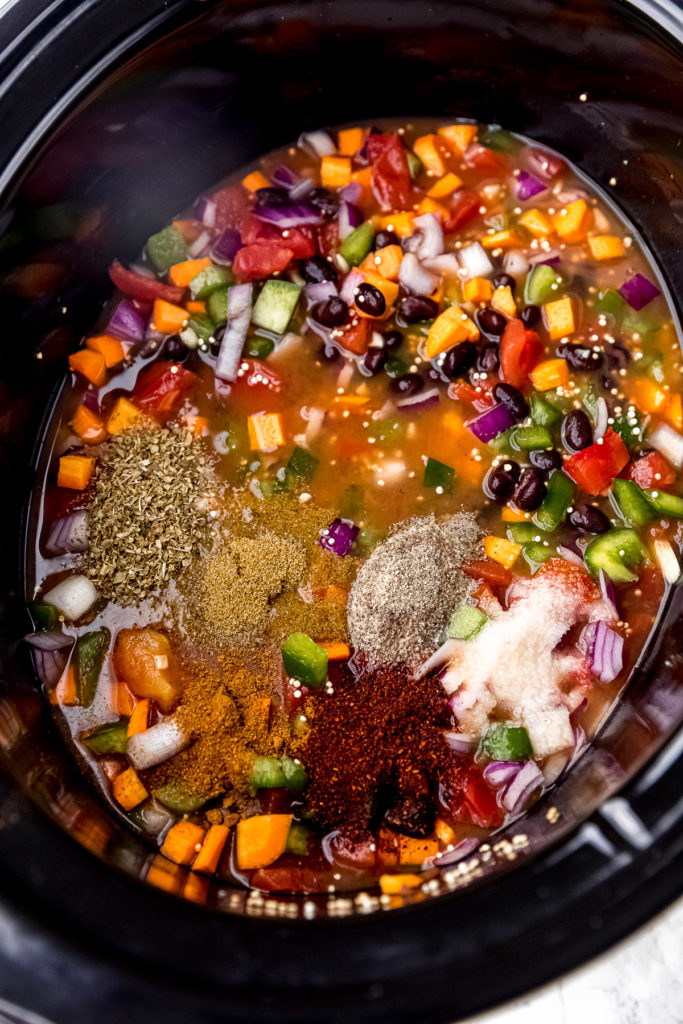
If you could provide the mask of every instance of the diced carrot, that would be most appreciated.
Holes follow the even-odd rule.
[[[521,244],[519,236],[511,229],[507,229],[486,235],[481,238],[481,243],[483,247],[487,249],[504,248],[509,248],[517,246]]]
[[[453,172],[448,172],[436,182],[432,186],[427,192],[428,196],[436,199],[443,198],[449,195],[462,185],[462,180],[458,175]]]
[[[412,212],[397,212],[392,214],[381,216],[379,219],[379,225],[384,229],[393,231],[398,237],[402,238],[409,237],[413,232],[413,228],[415,216]]]
[[[354,407],[364,407],[369,403],[370,399],[368,395],[350,394],[345,393],[334,395],[333,402],[337,404]]]
[[[83,404],[78,406],[75,414],[70,424],[75,433],[86,443],[91,444],[99,444],[106,438],[107,434],[102,419],[95,413]]]
[[[208,257],[204,257],[180,262],[170,267],[169,274],[170,279],[173,284],[180,287],[188,287],[191,281],[202,271],[211,266],[211,261]]]
[[[429,330],[426,346],[426,356],[430,360],[462,340],[476,340],[479,335],[477,327],[455,302],[436,318]]]
[[[417,210],[417,215],[423,215],[429,213],[435,214],[444,222],[448,220],[449,216],[449,211],[445,206],[429,196],[425,196],[421,201]]]
[[[128,399],[122,396],[117,399],[117,400],[106,422],[106,429],[111,434],[119,434],[133,425],[142,415],[139,409]]]
[[[584,240],[593,222],[593,213],[584,199],[577,199],[552,217],[552,222],[556,231],[564,241],[571,243],[577,243]]]
[[[362,148],[364,140],[364,130],[358,126],[357,128],[343,129],[338,132],[338,148],[340,155],[345,156],[352,157]]]
[[[553,225],[547,216],[541,211],[535,208],[526,211],[518,222],[536,237],[547,237],[553,230]]]
[[[208,418],[198,415],[191,415],[186,418],[186,426],[190,432],[197,436],[202,436],[208,429]]]
[[[322,156],[320,168],[321,183],[324,188],[334,189],[342,187],[350,183],[351,179],[351,159],[347,156],[328,156]]]
[[[587,241],[592,257],[596,260],[605,260],[618,258],[624,255],[625,249],[622,239],[617,236],[609,236],[605,235],[599,236],[595,235],[588,237]]]
[[[201,300],[196,300],[192,301],[188,301],[186,304],[186,308],[188,313],[206,313],[206,303]]]
[[[452,843],[455,838],[455,833],[451,826],[441,818],[437,818],[435,824],[435,833],[438,839],[445,845]]]
[[[666,408],[665,413],[665,417],[674,428],[678,430],[683,430],[683,404],[680,393],[672,394]]]
[[[236,828],[236,853],[238,867],[243,870],[265,867],[273,863],[284,852],[293,815],[289,814],[258,815],[239,821]]]
[[[193,868],[188,874],[182,891],[183,897],[197,903],[203,904],[207,901],[210,889],[210,883],[209,879],[200,875],[195,873]]]
[[[60,458],[57,482],[57,486],[79,490],[83,490],[87,487],[95,466],[95,459],[87,456],[68,455]]]
[[[438,129],[438,134],[445,138],[448,142],[450,146],[456,154],[463,154],[469,145],[477,135],[477,126],[468,124],[453,124],[455,125],[443,126]]]
[[[180,865],[188,866],[200,849],[205,835],[204,829],[188,820],[181,820],[171,827],[165,838],[161,848],[161,853],[170,860]]]
[[[636,391],[638,398],[638,404],[643,412],[650,414],[660,413],[666,409],[670,399],[670,393],[659,385],[652,381],[643,379],[636,382]]]
[[[399,289],[398,284],[385,278],[372,270],[365,270],[364,275],[365,281],[379,290],[385,298],[386,308],[380,316],[374,317],[364,311],[354,304],[354,307],[359,316],[369,319],[383,320],[392,314],[393,310],[393,305],[398,297]]]
[[[76,706],[78,702],[77,688],[74,665],[70,663],[64,671],[51,695],[51,701],[61,706]]]
[[[434,857],[438,852],[438,840],[433,837],[419,839],[401,835],[399,838],[398,851],[398,860],[399,864],[419,865],[429,859]]]
[[[263,452],[269,452],[286,444],[283,430],[282,419],[279,413],[268,413],[264,412],[251,415],[248,419],[248,430],[251,450],[257,450]]]
[[[569,373],[567,364],[565,359],[561,358],[546,360],[536,365],[529,375],[534,388],[538,391],[545,391],[559,387],[566,386],[569,380]]]
[[[133,768],[130,767],[114,778],[112,785],[113,796],[120,805],[126,810],[131,810],[148,797],[147,791]]]
[[[192,864],[192,871],[212,874],[216,871],[220,857],[229,836],[229,827],[225,825],[211,825],[205,837],[201,848]]]
[[[399,269],[403,254],[401,247],[398,245],[388,245],[369,254],[365,259],[360,266],[361,271],[373,271],[389,281],[397,281]]]
[[[347,660],[350,656],[350,648],[346,643],[339,641],[335,642],[318,642],[318,645],[326,650],[328,654],[328,660]]]
[[[505,506],[502,510],[501,517],[504,522],[521,522],[528,521],[530,517],[530,514],[513,508],[509,506]]]
[[[517,309],[510,285],[496,288],[491,300],[491,306],[496,310],[502,313],[509,318],[514,318],[517,314]]]
[[[86,348],[70,355],[68,360],[70,369],[81,374],[97,388],[103,384],[106,378],[106,365],[105,360],[101,353]]]
[[[372,168],[369,166],[353,172],[351,175],[351,181],[360,185],[362,190],[361,199],[368,198],[372,195]]]
[[[188,318],[187,311],[181,307],[173,304],[161,299],[156,299],[153,306],[153,312],[152,321],[154,329],[163,333],[178,333],[184,326]]]
[[[491,281],[485,278],[480,277],[476,277],[470,279],[464,283],[463,290],[464,301],[477,303],[490,301],[494,292],[493,286]]]
[[[86,340],[86,347],[101,354],[104,359],[106,368],[110,369],[120,364],[125,357],[125,350],[120,340],[106,335],[100,335],[91,337]]]
[[[119,681],[114,684],[113,704],[120,715],[126,716],[130,716],[134,709],[136,701],[133,695],[125,682]]]
[[[543,308],[545,315],[548,332],[551,340],[558,340],[573,333],[575,329],[575,322],[572,301],[570,297],[566,296],[545,304]]]
[[[142,699],[137,701],[130,716],[127,731],[127,736],[130,737],[147,731],[148,725],[150,707],[150,703],[149,699]]]
[[[250,173],[243,178],[241,183],[244,188],[251,192],[254,192],[262,188],[269,187],[270,184],[263,174],[259,171],[255,171]]]
[[[444,159],[444,155],[446,148],[445,143],[435,134],[427,134],[418,138],[413,144],[413,151],[418,156],[429,175],[441,178],[445,175],[447,169]]]
[[[146,877],[147,882],[169,893],[178,894],[182,891],[187,873],[177,865],[171,863],[164,857],[158,854],[154,858],[148,869]]]
[[[518,557],[521,550],[521,545],[505,539],[490,535],[484,539],[484,550],[487,557],[497,562],[505,568],[510,569]]]
[[[384,895],[398,895],[405,889],[415,888],[422,884],[422,878],[417,875],[408,873],[402,874],[382,874],[379,878],[380,889]]]

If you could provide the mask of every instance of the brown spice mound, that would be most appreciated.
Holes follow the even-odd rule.
[[[385,541],[377,546],[361,567],[349,595],[348,610],[349,630],[354,647],[365,654],[369,664],[415,664],[434,652],[440,641],[440,636],[452,613],[472,589],[472,583],[461,570],[462,562],[472,554],[481,534],[473,514],[462,512],[440,523],[433,516],[415,517],[399,525]]]
[[[307,803],[323,827],[361,830],[368,825],[374,796],[385,787],[411,789],[411,779],[419,784],[426,777],[434,791],[440,766],[447,760],[449,751],[442,733],[450,724],[450,714],[445,694],[438,680],[431,678],[415,681],[404,668],[385,666],[372,671],[365,670],[355,679],[347,667],[339,668],[332,695],[320,694],[313,699],[314,709],[307,742],[299,754],[309,773]]]

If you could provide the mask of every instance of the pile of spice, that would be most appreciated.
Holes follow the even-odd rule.
[[[209,523],[207,507],[215,482],[202,442],[181,427],[164,428],[151,423],[134,427],[113,438],[102,446],[99,456],[99,470],[88,512],[89,549],[85,557],[85,572],[102,596],[123,606],[140,602],[186,569],[208,539]]]
[[[348,620],[351,639],[355,648],[364,653],[370,665],[415,664],[434,651],[439,644],[441,634],[452,612],[466,597],[473,585],[461,570],[462,563],[473,554],[480,536],[480,530],[472,513],[461,512],[440,523],[433,516],[415,517],[403,523],[382,543],[378,545],[360,569],[350,592],[348,604]]]
[[[336,674],[333,693],[314,696],[308,739],[299,755],[309,774],[307,805],[323,827],[360,831],[368,827],[371,817],[377,810],[376,798],[384,794],[389,802],[403,794],[421,790],[434,793],[440,767],[449,757],[443,731],[449,727],[450,713],[442,686],[433,678],[415,681],[403,667],[389,666],[370,671],[362,670],[355,679],[346,665]]]

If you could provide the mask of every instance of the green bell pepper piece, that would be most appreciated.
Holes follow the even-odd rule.
[[[653,518],[653,508],[637,484],[633,481],[615,478],[612,483],[611,491],[612,503],[618,513],[628,525],[642,526]]]
[[[664,516],[672,516],[676,518],[683,518],[683,498],[676,495],[660,491],[656,489],[643,489],[642,492],[654,511],[658,514]]]
[[[324,685],[327,675],[328,655],[326,650],[318,645],[306,633],[296,632],[288,637],[281,647],[284,668],[288,675],[300,681],[303,685],[318,689]]]
[[[522,726],[516,726],[503,723],[493,723],[488,728],[481,741],[480,750],[492,760],[499,761],[524,761],[533,757],[533,752],[527,729]]]
[[[185,329],[189,329],[193,330],[197,337],[205,341],[209,341],[214,335],[215,325],[211,317],[203,313],[194,313],[188,320]]]
[[[251,323],[277,334],[285,334],[297,304],[301,291],[301,287],[289,281],[278,279],[269,279],[263,285],[252,311]]]
[[[541,305],[557,297],[564,280],[551,266],[545,264],[539,264],[528,273],[525,281],[524,300],[527,304]]]
[[[284,778],[286,787],[293,792],[300,793],[305,789],[308,780],[306,770],[299,761],[285,755],[280,758],[280,765]]]
[[[366,221],[358,227],[353,230],[343,241],[341,247],[341,255],[351,267],[358,266],[365,258],[371,250],[374,239],[374,229],[371,221]]]
[[[380,420],[371,421],[368,430],[368,434],[383,443],[396,444],[402,440],[405,434],[405,423],[397,419],[378,419]]]
[[[556,547],[539,542],[531,541],[523,545],[522,550],[522,555],[531,567],[534,568],[544,563],[557,554]]]
[[[615,529],[596,537],[587,547],[584,554],[584,559],[591,574],[596,576],[602,568],[614,582],[633,582],[638,578],[636,573],[631,571],[632,567],[637,567],[646,556],[646,551],[636,532],[631,529]]]
[[[308,852],[309,839],[311,834],[310,830],[303,825],[298,823],[293,823],[290,827],[287,838],[285,848],[287,852],[300,856],[305,856]]]
[[[533,518],[533,522],[543,530],[552,533],[564,520],[574,495],[574,484],[564,472],[558,469],[552,472],[548,482],[546,495]]]
[[[489,149],[499,152],[512,153],[518,152],[521,147],[520,142],[509,132],[501,128],[495,127],[490,127],[478,136],[477,142]]]
[[[547,427],[534,424],[531,425],[514,428],[511,438],[512,446],[522,450],[535,450],[548,448],[552,446],[552,438]]]
[[[428,457],[425,467],[423,478],[423,486],[430,488],[441,488],[444,493],[448,493],[452,490],[455,472],[453,468],[435,459]]]
[[[192,790],[182,781],[173,781],[165,784],[153,790],[151,794],[169,809],[180,814],[187,814],[199,809],[210,799],[210,795],[203,794]]]
[[[538,542],[547,539],[547,535],[537,526],[532,522],[515,523],[507,524],[507,535],[509,540],[522,545],[534,541]]]
[[[642,441],[645,435],[645,428],[643,424],[643,417],[639,410],[633,406],[629,406],[628,411],[615,418],[613,425],[614,431],[619,434],[630,452]]]
[[[60,624],[60,611],[53,605],[45,603],[38,603],[31,606],[31,611],[37,626],[43,630],[53,630]]]
[[[467,640],[471,639],[478,634],[487,622],[488,618],[481,610],[472,605],[463,604],[453,613],[446,628],[446,637]]]
[[[320,461],[307,450],[297,446],[294,449],[287,463],[284,476],[286,486],[291,489],[310,480],[313,476]]]
[[[190,283],[190,289],[194,298],[204,300],[217,289],[235,283],[235,277],[233,273],[224,267],[214,266],[210,266],[201,271]]]
[[[602,314],[618,315],[623,309],[625,302],[619,292],[614,289],[606,289],[599,292],[594,304],[594,308],[597,313]]]
[[[84,634],[77,640],[77,684],[79,703],[84,707],[89,707],[94,699],[104,658],[110,639],[110,633],[108,629],[102,629]]]
[[[125,754],[127,747],[128,718],[123,718],[116,722],[109,722],[88,731],[80,736],[80,741],[94,754]]]
[[[186,260],[188,253],[187,245],[179,231],[172,225],[153,235],[147,240],[146,247],[147,255],[158,272],[166,274],[173,265]]]
[[[254,336],[247,339],[244,349],[244,355],[249,358],[255,358],[264,361],[273,351],[275,346],[273,340],[269,338],[258,336]]]
[[[531,417],[535,424],[542,427],[550,427],[560,419],[561,413],[559,409],[537,393],[535,392],[529,396],[529,401]]]

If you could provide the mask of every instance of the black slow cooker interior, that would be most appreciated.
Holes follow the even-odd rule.
[[[353,902],[255,899],[215,884],[203,908],[142,883],[155,852],[112,820],[70,760],[35,687],[27,650],[17,641],[28,630],[22,573],[26,498],[35,483],[35,444],[72,350],[108,292],[106,266],[113,256],[132,258],[148,234],[202,190],[255,156],[319,125],[386,116],[462,117],[501,124],[561,150],[608,192],[646,237],[675,298],[683,287],[683,256],[680,248],[683,116],[681,51],[676,10],[591,0],[490,0],[424,3],[399,0],[269,3],[58,2],[45,10],[24,0],[0,17],[0,45],[4,46],[3,131],[0,141],[0,258],[4,283],[0,297],[0,453],[5,481],[0,540],[2,620],[0,738],[4,768],[0,780],[0,974],[3,994],[58,1021],[185,1020],[370,1020],[388,1014],[396,1021],[450,1020],[533,986],[591,955],[651,915],[679,892],[683,818],[677,781],[683,761],[680,639],[683,600],[675,590],[627,694],[596,743],[563,782],[465,871],[447,873],[419,907],[388,910],[371,897]],[[179,868],[167,883],[177,893],[185,881]]]

